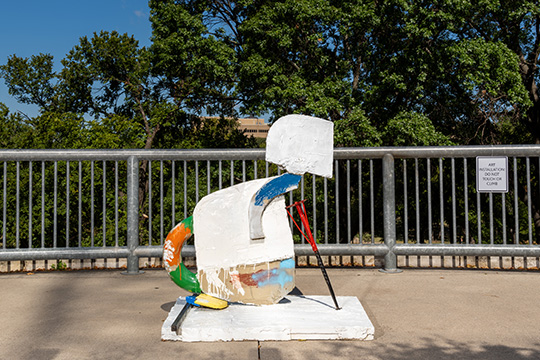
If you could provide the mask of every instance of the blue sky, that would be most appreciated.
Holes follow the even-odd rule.
[[[2,1],[0,8],[0,64],[6,64],[8,56],[15,54],[20,57],[28,57],[41,53],[53,54],[56,71],[61,68],[60,60],[79,42],[79,38],[83,36],[92,36],[94,32],[115,30],[120,33],[127,33],[134,36],[141,46],[150,46],[151,26],[149,20],[148,0],[94,0],[88,1],[68,0],[33,1],[20,0],[18,1]],[[21,111],[30,116],[37,115],[37,108],[17,103],[8,93],[4,80],[0,78],[0,101],[7,105],[12,112]]]

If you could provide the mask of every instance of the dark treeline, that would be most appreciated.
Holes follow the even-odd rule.
[[[128,34],[96,31],[92,38],[83,37],[61,61],[60,71],[54,71],[54,59],[49,54],[39,54],[23,59],[15,54],[2,61],[0,73],[10,92],[18,101],[39,106],[39,116],[30,117],[1,108],[2,147],[31,148],[119,148],[234,147],[254,146],[230,129],[235,125],[224,120],[201,127],[200,114],[228,117],[271,114],[271,120],[288,113],[301,113],[333,120],[336,125],[336,144],[342,146],[525,143],[540,143],[540,101],[537,88],[540,45],[539,4],[533,0],[510,1],[359,1],[288,0],[282,1],[149,1],[150,19],[153,30],[150,47],[139,47],[138,41]]]

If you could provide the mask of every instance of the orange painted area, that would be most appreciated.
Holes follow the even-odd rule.
[[[191,228],[186,227],[184,223],[181,223],[171,231],[168,235],[166,239],[165,246],[172,253],[172,257],[168,256],[165,260],[170,267],[177,265],[180,263],[181,250],[184,243],[192,234]]]

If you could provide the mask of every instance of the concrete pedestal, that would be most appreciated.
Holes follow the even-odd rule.
[[[175,305],[170,312],[162,327],[162,340],[196,342],[259,340],[301,340],[305,339],[324,340],[348,339],[367,340],[372,340],[374,335],[374,327],[358,299],[351,296],[342,296],[337,298],[341,309],[336,311],[331,296],[293,296],[289,295],[278,304],[262,306],[254,306],[239,304],[231,304],[227,309],[217,310],[192,307],[181,325],[179,335],[171,331],[171,325],[186,303],[184,298],[178,298]]]

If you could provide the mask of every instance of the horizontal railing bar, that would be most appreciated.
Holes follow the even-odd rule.
[[[163,253],[163,246],[154,245],[152,246],[139,246],[134,250],[134,254],[139,257],[162,257]],[[195,257],[195,249],[194,245],[185,245],[182,249],[182,257]]]
[[[264,160],[265,156],[265,149],[185,149],[175,150],[171,149],[161,150],[134,150],[130,149],[120,150],[96,150],[90,149],[56,150],[44,149],[42,150],[0,150],[0,161],[89,161],[93,160],[116,161],[126,160],[132,156],[142,160],[251,160]]]
[[[129,251],[126,247],[116,247],[99,248],[75,248],[33,249],[7,249],[0,252],[0,261],[35,260],[78,259],[115,258],[127,258]],[[368,255],[383,256],[387,253],[388,249],[385,245],[370,245],[326,244],[319,246],[319,251],[321,255],[331,256],[348,255]],[[139,257],[161,257],[164,249],[160,246],[139,246],[134,250],[134,254]],[[310,245],[304,244],[299,244],[294,246],[295,256],[305,256],[314,255]],[[195,257],[195,247],[192,245],[185,245],[182,250],[182,256],[187,257]]]
[[[397,255],[422,256],[499,256],[540,257],[540,246],[528,245],[515,246],[509,245],[467,245],[463,244],[427,245],[396,244],[392,251]],[[126,247],[115,247],[99,248],[90,248],[19,249],[6,249],[0,252],[0,261],[50,260],[69,259],[127,258],[129,251]],[[319,249],[320,254],[324,256],[383,256],[388,252],[388,248],[385,244],[369,245],[347,244],[320,244]],[[162,257],[163,248],[159,246],[139,246],[134,252],[137,257]],[[314,255],[310,245],[306,244],[298,244],[294,246],[295,256],[309,256]],[[195,249],[193,245],[185,245],[182,251],[182,257],[195,257]]]
[[[318,246],[319,253],[324,256],[339,256],[341,255],[346,256],[365,255],[384,256],[388,251],[388,247],[383,244],[372,245],[346,244],[322,244]],[[309,244],[298,244],[294,246],[294,251],[296,256],[314,256],[314,252]]]
[[[336,244],[326,244],[317,246],[321,255],[331,256],[348,255],[367,255],[384,256],[388,250],[387,246],[383,244],[373,245]],[[135,255],[142,257],[161,257],[164,249],[160,246],[139,246],[135,251]],[[307,256],[314,255],[313,251],[310,245],[306,244],[297,244],[294,246],[295,256]],[[182,256],[186,257],[195,257],[195,247],[192,245],[187,245],[182,248]]]
[[[534,145],[506,145],[478,146],[474,145],[466,146],[443,146],[421,147],[392,147],[360,148],[334,148],[334,159],[370,159],[383,158],[385,154],[390,154],[395,158],[454,158],[484,156],[540,156],[540,145]]]
[[[393,252],[397,255],[428,256],[483,256],[536,257],[540,257],[540,246],[528,245],[478,245],[456,244],[432,245],[434,244],[424,245],[398,244],[393,248]]]
[[[48,260],[71,259],[87,259],[110,258],[127,258],[129,251],[126,247],[114,247],[96,248],[59,248],[27,249],[8,249],[0,251],[0,261]]]
[[[0,150],[0,161],[86,161],[95,160],[114,161],[127,160],[131,155],[143,160],[208,160],[212,161],[221,160],[265,160],[265,149],[167,149],[151,150],[129,149],[112,150],[88,149],[64,149],[60,150],[42,149],[17,149],[13,150]],[[394,158],[434,158],[443,157],[448,158],[486,156],[540,156],[540,145],[504,145],[482,146],[450,146],[416,147],[334,148],[334,156],[335,160],[348,159],[372,159],[381,158],[390,153]]]

